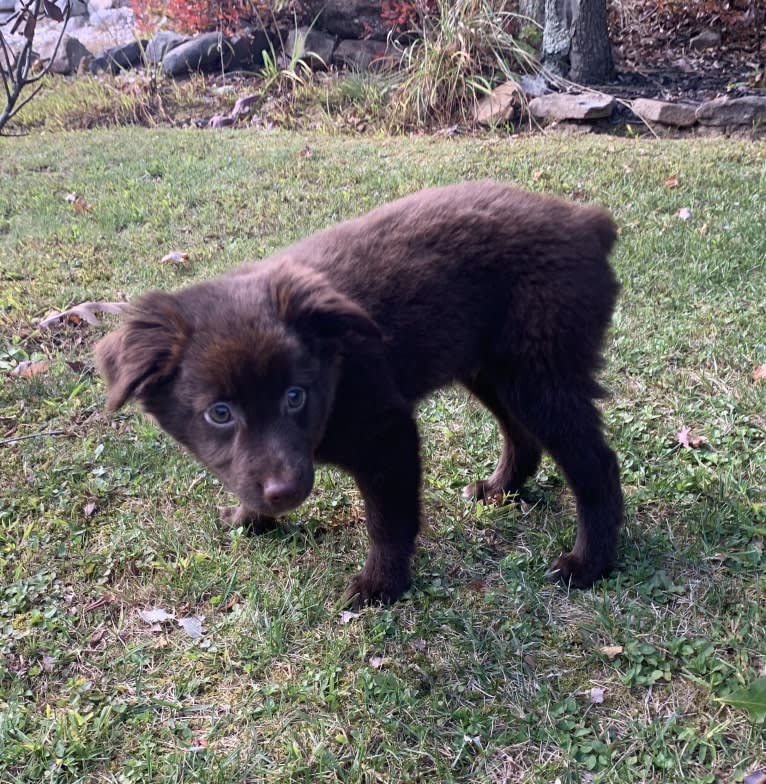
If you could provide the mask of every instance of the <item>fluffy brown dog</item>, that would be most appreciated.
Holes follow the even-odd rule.
[[[553,562],[553,571],[574,586],[587,587],[612,569],[623,508],[616,457],[604,440],[595,400],[602,392],[594,377],[619,288],[607,259],[617,233],[607,211],[532,194],[501,184],[483,181],[421,191],[309,237],[267,259],[175,293],[151,292],[133,302],[121,327],[96,345],[97,365],[108,383],[108,407],[115,411],[133,396],[174,437],[202,461],[242,502],[224,517],[262,531],[302,502],[312,490],[315,461],[335,464],[353,475],[364,498],[370,547],[364,570],[352,580],[346,595],[357,603],[398,598],[410,585],[410,562],[419,525],[421,471],[417,430],[413,414],[417,401],[434,390],[458,380],[496,416],[504,437],[503,453],[493,475],[464,489],[468,497],[491,500],[516,492],[537,469],[543,448],[558,462],[576,496],[579,524],[574,549]]]

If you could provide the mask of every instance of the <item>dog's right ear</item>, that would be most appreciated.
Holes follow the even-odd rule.
[[[178,368],[192,330],[183,315],[176,297],[165,292],[151,292],[142,296],[129,306],[123,324],[115,331],[98,342],[95,348],[95,358],[98,371],[106,380],[108,388],[107,407],[109,411],[117,411],[131,396],[140,399],[155,385],[169,379]]]

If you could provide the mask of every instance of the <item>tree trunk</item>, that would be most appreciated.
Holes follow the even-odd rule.
[[[519,0],[519,11],[521,15],[530,18],[542,27],[545,19],[545,0]]]
[[[614,68],[608,35],[606,0],[545,0],[545,23],[543,37],[543,60],[548,68],[581,84],[605,83],[614,77]]]
[[[570,56],[570,68],[569,79],[582,84],[602,84],[611,80],[615,73],[608,33],[606,0],[579,0],[579,13],[574,20],[574,31]]]

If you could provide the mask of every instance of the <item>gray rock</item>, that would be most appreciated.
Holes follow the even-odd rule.
[[[302,60],[314,70],[321,70],[327,67],[332,61],[332,57],[336,42],[335,36],[328,35],[317,30],[305,27],[301,27],[290,31],[285,42],[285,53],[288,58],[297,58]]]
[[[535,117],[552,121],[573,120],[588,120],[606,118],[611,115],[616,103],[614,97],[601,93],[570,94],[552,93],[531,100],[529,104],[529,111]]]
[[[56,54],[51,64],[51,71],[58,74],[65,75],[76,73],[83,58],[91,58],[92,54],[78,39],[65,33],[62,38],[61,43]],[[41,59],[49,59],[53,53],[52,48],[47,58],[41,53]]]
[[[256,30],[236,34],[229,39],[232,56],[229,68],[251,69],[260,67],[264,64],[263,51],[271,53],[272,45],[267,34],[261,30]]]
[[[148,41],[135,41],[123,46],[109,48],[102,51],[90,64],[90,71],[94,74],[105,71],[116,72],[122,69],[129,69],[143,64],[145,51],[148,44]]]
[[[360,71],[373,70],[384,70],[391,67],[400,59],[393,47],[382,41],[346,39],[340,41],[334,51],[332,61],[337,66]]]
[[[721,43],[721,32],[709,29],[708,30],[704,30],[697,35],[690,39],[689,44],[690,49],[697,50],[702,50],[719,46]]]
[[[510,80],[500,85],[488,95],[480,100],[474,112],[474,119],[478,124],[488,125],[506,122],[522,107],[523,94],[519,83]]]
[[[766,97],[756,96],[746,96],[739,98],[731,98],[723,97],[702,103],[696,109],[696,119],[700,124],[714,126],[723,126],[750,125],[766,123]]]
[[[697,122],[695,105],[640,98],[633,101],[631,105],[632,110],[637,116],[646,121],[678,127],[688,127],[693,125]]]
[[[538,74],[531,75],[523,74],[520,78],[519,83],[524,94],[529,98],[536,98],[550,93],[551,91],[544,77]]]
[[[160,63],[168,52],[191,39],[189,37],[168,31],[160,31],[152,38],[147,47],[146,51],[147,61],[152,64],[156,64]]]
[[[386,40],[389,30],[381,17],[381,4],[379,0],[326,0],[320,20],[320,24],[327,32],[341,38]]]
[[[162,61],[163,73],[172,76],[176,76],[196,71],[203,71],[226,70],[234,57],[227,38],[218,32],[202,34],[193,38],[167,52]]]

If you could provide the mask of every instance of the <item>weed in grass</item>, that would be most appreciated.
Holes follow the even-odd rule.
[[[390,127],[397,128],[444,126],[456,122],[471,124],[474,110],[480,98],[486,95],[497,83],[517,79],[519,74],[536,70],[539,66],[536,62],[533,49],[513,32],[520,20],[514,3],[491,3],[484,0],[459,0],[455,2],[436,0],[434,13],[423,12],[421,35],[404,50],[402,75],[392,99],[390,121]]]

